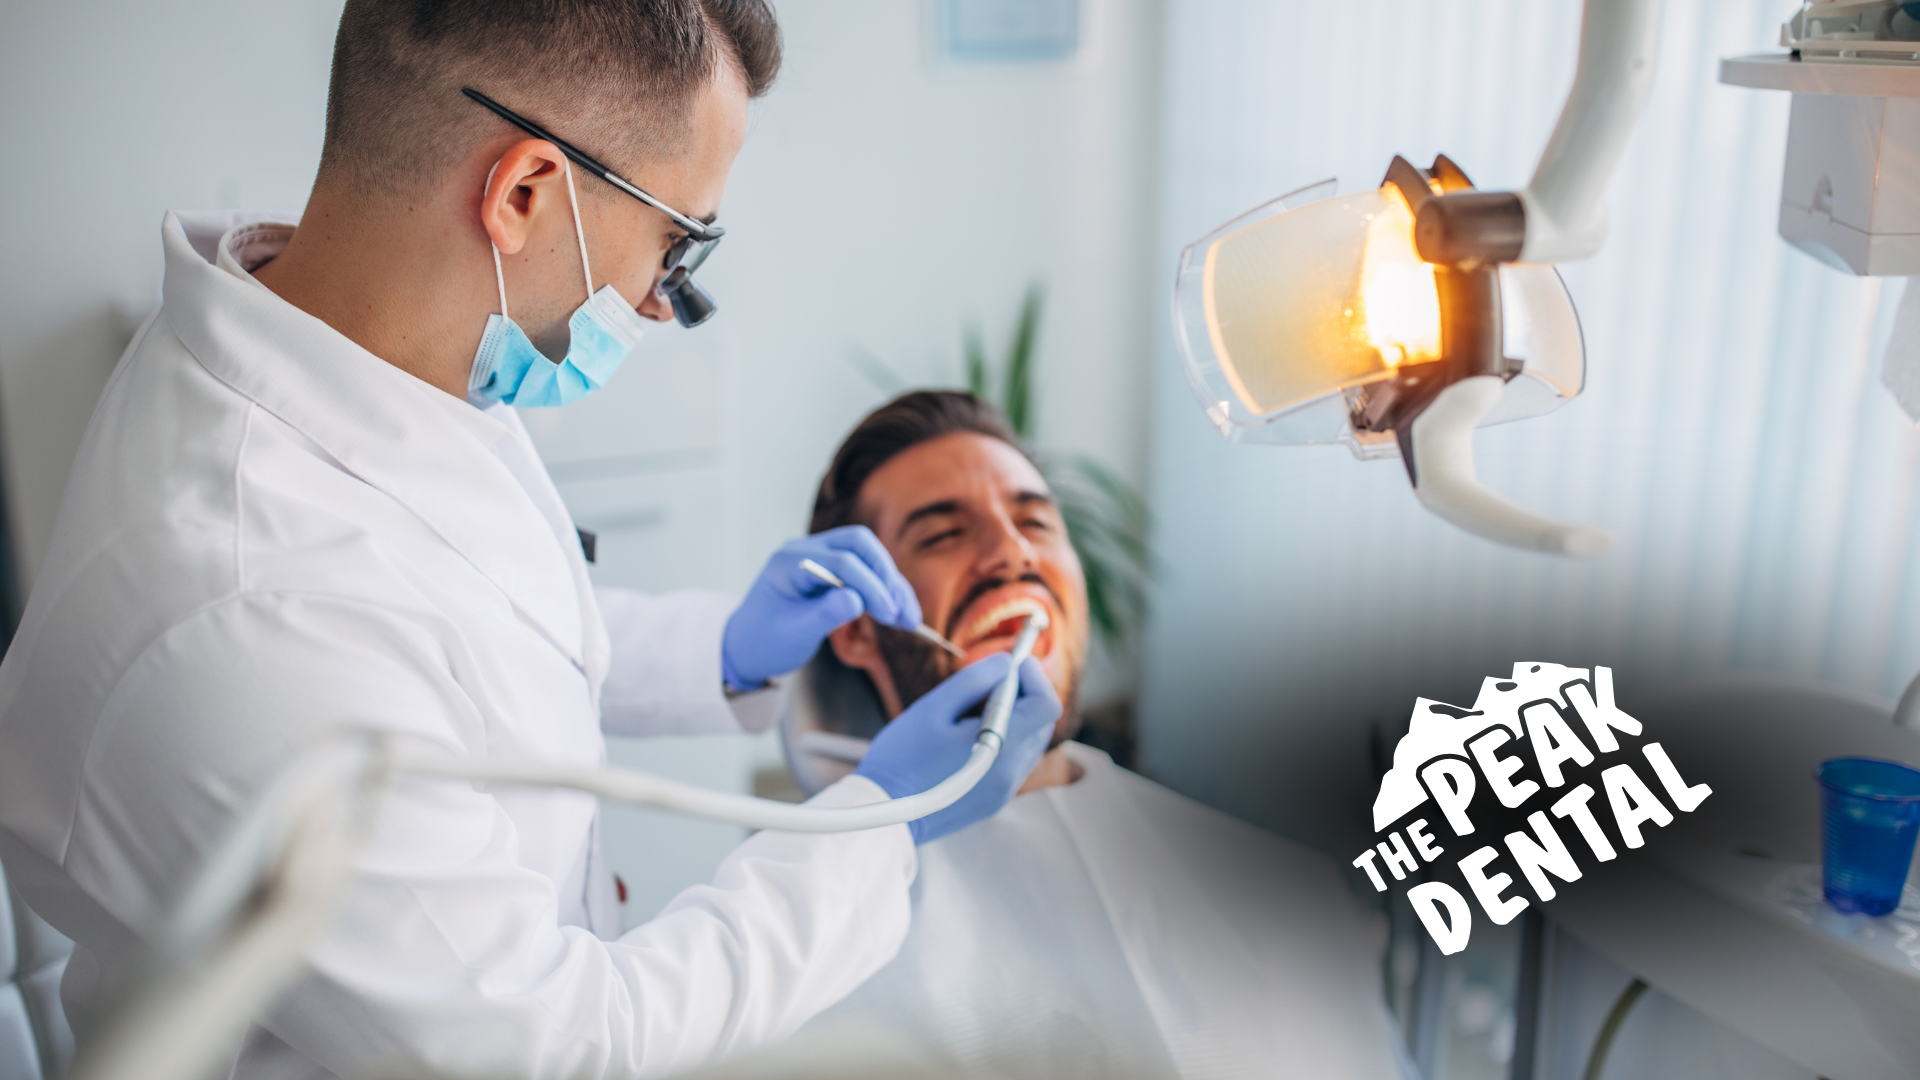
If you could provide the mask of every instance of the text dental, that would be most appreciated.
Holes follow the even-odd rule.
[[[1504,848],[1541,903],[1557,895],[1549,875],[1571,883],[1583,877],[1575,858],[1546,812],[1536,810],[1526,817],[1532,833],[1517,831],[1503,837]],[[1574,731],[1555,704],[1539,700],[1521,710],[1534,762],[1550,790],[1567,784],[1566,765],[1592,766],[1596,754]],[[1664,827],[1675,819],[1631,765],[1623,762],[1600,771],[1599,778],[1617,835],[1629,850],[1644,846],[1641,827],[1649,822]],[[1390,832],[1351,863],[1366,873],[1377,891],[1387,891],[1381,865],[1398,881],[1445,854],[1423,817]],[[1507,809],[1519,808],[1543,790],[1533,779],[1512,780],[1525,764],[1517,753],[1499,754],[1514,736],[1498,723],[1468,741],[1465,746],[1496,798]],[[1407,897],[1443,955],[1465,948],[1471,931],[1471,911],[1458,890],[1441,881],[1426,881],[1409,888]],[[1419,767],[1418,776],[1458,837],[1473,835],[1475,827],[1465,812],[1476,792],[1476,769],[1461,757],[1438,757]],[[1511,874],[1488,871],[1502,852],[1489,843],[1458,859],[1457,866],[1483,911],[1498,925],[1506,925],[1531,904],[1523,895],[1506,895],[1514,883]],[[1550,803],[1551,816],[1570,822],[1598,862],[1614,860],[1618,854],[1595,811],[1595,787],[1583,781]],[[1581,684],[1566,688],[1566,698],[1600,754],[1618,751],[1612,728],[1637,737],[1642,724],[1621,712],[1598,708]],[[1712,791],[1706,784],[1687,785],[1659,742],[1648,742],[1641,751],[1673,805],[1682,812],[1694,811]]]

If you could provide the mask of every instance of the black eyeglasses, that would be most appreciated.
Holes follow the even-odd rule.
[[[724,228],[692,218],[675,210],[560,138],[471,88],[462,88],[465,95],[529,134],[552,143],[574,163],[625,193],[664,214],[688,234],[672,242],[663,260],[663,267],[668,273],[658,287],[668,297],[678,322],[683,326],[692,327],[707,322],[718,309],[711,295],[692,278],[692,274],[704,263],[725,233]]]

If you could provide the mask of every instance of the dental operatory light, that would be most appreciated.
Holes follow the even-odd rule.
[[[1278,444],[1343,443],[1363,458],[1401,456],[1420,503],[1455,525],[1500,544],[1561,555],[1594,558],[1612,547],[1606,531],[1536,515],[1489,490],[1476,479],[1471,439],[1475,428],[1549,413],[1580,393],[1585,383],[1584,345],[1572,300],[1552,264],[1591,256],[1605,239],[1606,215],[1600,199],[1650,87],[1659,0],[1588,0],[1583,17],[1578,70],[1564,110],[1528,187],[1518,192],[1477,191],[1459,166],[1442,155],[1425,171],[1395,156],[1380,188],[1340,195],[1331,180],[1281,197],[1223,226],[1184,249],[1175,288],[1175,331],[1189,382],[1214,426],[1229,440]]]
[[[1177,288],[1180,340],[1190,379],[1217,428],[1230,440],[1284,444],[1345,443],[1361,458],[1400,455],[1421,501],[1482,535],[1526,547],[1588,556],[1605,550],[1605,535],[1592,530],[1524,517],[1486,504],[1492,493],[1461,488],[1455,448],[1435,443],[1464,442],[1473,427],[1541,415],[1579,394],[1584,384],[1584,349],[1574,306],[1553,267],[1484,261],[1436,263],[1421,257],[1415,216],[1440,190],[1470,190],[1463,173],[1443,156],[1426,172],[1397,157],[1380,189],[1335,197],[1331,182],[1277,200],[1187,248]],[[1445,391],[1462,383],[1439,416],[1420,423]],[[1473,484],[1470,455],[1464,479]]]

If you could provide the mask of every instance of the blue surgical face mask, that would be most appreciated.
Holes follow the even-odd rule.
[[[569,344],[565,358],[556,364],[536,349],[520,327],[509,318],[499,252],[493,248],[501,311],[490,315],[471,369],[469,388],[471,397],[521,407],[561,406],[576,400],[604,385],[638,343],[646,329],[645,322],[609,283],[595,293],[569,165],[564,168],[586,283],[587,299],[569,318]]]

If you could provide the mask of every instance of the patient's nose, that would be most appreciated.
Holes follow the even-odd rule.
[[[1016,577],[1037,567],[1037,552],[1018,524],[1002,512],[994,516],[982,534],[981,548],[976,570],[985,575]]]

